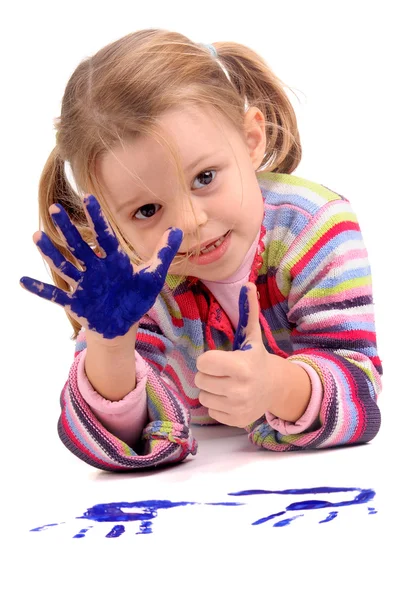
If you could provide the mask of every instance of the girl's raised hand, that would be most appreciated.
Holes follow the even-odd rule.
[[[57,204],[51,208],[51,215],[60,233],[64,238],[70,251],[85,270],[80,271],[59,252],[44,232],[40,232],[40,237],[35,236],[34,241],[51,268],[57,272],[74,289],[70,292],[66,292],[52,285],[46,284],[29,277],[22,277],[20,281],[23,288],[41,297],[63,306],[68,313],[85,328],[96,332],[106,339],[112,339],[126,334],[134,324],[142,318],[153,305],[163,286],[170,265],[181,244],[183,234],[181,230],[172,228],[165,232],[149,264],[135,271],[127,255],[122,248],[102,212],[98,202],[94,196],[89,196],[83,200],[87,216],[96,236],[98,244],[105,253],[105,257],[98,257],[90,247],[82,238],[61,205]]]

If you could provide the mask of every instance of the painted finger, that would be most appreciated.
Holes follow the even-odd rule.
[[[34,240],[36,245],[51,267],[65,280],[72,285],[80,280],[83,274],[63,256],[60,251],[56,248],[48,237],[45,232],[40,232],[41,235],[39,239]]]
[[[170,266],[181,244],[183,236],[183,232],[177,228],[171,228],[161,237],[161,243],[158,249],[156,249],[156,253],[157,258],[153,260],[153,267],[149,269],[154,272],[157,278],[164,281],[167,275]]]
[[[233,350],[247,349],[242,347],[246,339],[246,329],[248,325],[250,307],[249,306],[248,294],[248,290],[246,286],[242,286],[240,291],[238,308],[239,306],[239,319],[233,345]]]
[[[70,305],[72,300],[69,294],[52,285],[44,283],[32,278],[24,276],[20,279],[20,283],[23,288],[32,293],[40,297],[58,304],[64,307]]]
[[[108,255],[118,250],[119,243],[109,223],[104,215],[98,202],[95,196],[91,195],[83,199],[84,208],[89,222],[95,234],[98,244],[105,252]]]
[[[51,206],[50,211],[50,215],[62,234],[71,253],[84,265],[88,266],[93,263],[97,257],[90,247],[82,238],[76,227],[72,223],[63,207],[59,203]]]

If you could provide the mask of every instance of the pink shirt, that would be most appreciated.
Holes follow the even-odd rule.
[[[78,367],[78,387],[83,397],[90,407],[95,415],[108,431],[132,447],[139,438],[148,421],[146,396],[147,364],[136,351],[136,367],[137,383],[136,388],[119,401],[110,401],[102,397],[96,392],[86,376],[84,365],[86,353],[86,349],[81,352]],[[238,306],[239,293],[242,285],[248,282],[251,268],[259,238],[259,234],[248,251],[240,268],[230,277],[222,281],[213,282],[205,280],[202,281],[211,291],[230,319],[234,327],[237,328],[239,315]],[[323,396],[323,389],[321,381],[315,370],[304,362],[298,361],[292,361],[306,370],[310,378],[312,386],[312,392],[309,404],[305,412],[297,422],[293,423],[280,419],[267,411],[266,420],[273,428],[283,434],[301,433],[309,429],[313,429],[318,417]]]

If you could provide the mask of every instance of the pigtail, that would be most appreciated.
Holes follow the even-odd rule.
[[[68,181],[65,172],[64,163],[56,146],[49,156],[41,174],[39,185],[39,226],[47,235],[58,250],[62,253],[65,258],[75,265],[78,269],[82,268],[65,245],[64,239],[60,235],[48,211],[49,207],[55,203],[61,204],[86,241],[92,238],[80,197],[75,192]],[[52,269],[50,269],[51,275],[55,285],[66,292],[71,291],[67,282]],[[72,339],[76,338],[82,326],[67,313],[66,314],[74,329]]]
[[[233,42],[218,42],[213,45],[217,52],[217,59],[226,70],[230,80],[248,106],[255,106],[263,112],[266,122],[266,135],[267,141],[264,159],[258,171],[265,171],[289,174],[295,170],[301,160],[302,152],[299,134],[295,112],[291,103],[284,90],[285,85],[271,70],[259,55],[247,47]]]

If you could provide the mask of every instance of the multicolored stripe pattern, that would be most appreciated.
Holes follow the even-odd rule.
[[[381,390],[382,365],[377,353],[370,265],[358,223],[348,200],[323,186],[292,175],[266,173],[258,175],[265,209],[259,244],[250,275],[259,290],[263,336],[266,349],[289,360],[303,361],[316,370],[322,382],[324,393],[318,425],[311,431],[289,435],[273,430],[264,417],[246,427],[250,441],[263,448],[275,451],[286,451],[361,443],[372,440],[381,426],[377,398]],[[73,453],[93,466],[108,470],[136,469],[181,461],[198,448],[188,424],[216,424],[198,401],[198,390],[194,383],[197,357],[209,349],[231,350],[235,333],[228,318],[208,289],[197,279],[189,278],[181,282],[175,276],[168,276],[164,288],[149,313],[140,323],[136,348],[149,366],[147,389],[149,424],[144,431],[141,447],[133,450],[105,430],[91,412],[78,390],[75,360],[62,393],[62,413],[59,423],[59,433],[63,442]],[[82,331],[76,343],[76,356],[85,346],[85,335]]]

